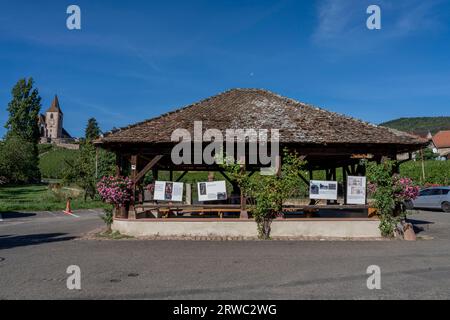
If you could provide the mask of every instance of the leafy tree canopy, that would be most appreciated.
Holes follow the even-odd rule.
[[[85,130],[85,138],[87,141],[91,141],[96,139],[100,136],[101,132],[100,128],[96,119],[94,118],[90,118],[88,121],[88,123]]]
[[[38,118],[41,107],[41,98],[36,88],[33,88],[34,82],[32,78],[27,79],[20,79],[12,89],[12,99],[9,103],[7,109],[9,113],[9,117],[4,128],[8,129],[8,135],[14,135],[33,143],[37,143],[40,136],[38,124]]]

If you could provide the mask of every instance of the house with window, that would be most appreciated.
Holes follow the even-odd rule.
[[[446,159],[450,159],[450,130],[443,130],[445,131],[440,131],[435,134],[432,139],[433,147],[433,152],[439,155],[439,156],[442,160]]]

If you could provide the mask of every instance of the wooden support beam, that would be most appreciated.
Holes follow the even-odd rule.
[[[240,218],[243,219],[248,219],[248,213],[246,207],[246,202],[247,200],[242,189],[240,191]],[[239,162],[241,165],[241,172],[246,172],[245,159],[245,157],[241,157],[239,160]]]
[[[176,180],[176,182],[179,182],[188,172],[189,171],[184,171]]]
[[[347,190],[347,178],[348,168],[346,167],[342,167],[343,181],[343,190],[344,204],[347,204],[347,200],[346,196],[347,194],[346,188]]]
[[[300,172],[298,172],[298,176],[300,177],[303,182],[305,182],[305,183],[308,187],[309,189],[310,183]]]
[[[152,169],[152,173],[153,179],[154,181],[158,180],[159,172],[157,169]]]
[[[344,166],[343,168],[343,172],[345,172],[346,176],[351,175],[351,173],[348,166]]]
[[[130,205],[129,210],[128,218],[130,219],[134,219],[136,218],[135,205],[136,189],[136,185],[137,179],[136,181],[137,169],[137,155],[132,155],[130,160],[131,164],[131,179],[133,182],[131,193]]]
[[[235,183],[232,179],[231,181],[231,177],[230,179],[229,177],[225,172],[225,171],[221,169],[217,171],[231,184],[234,185]]]
[[[122,155],[120,153],[116,153],[116,157],[115,172],[116,176],[121,176],[122,174]]]
[[[136,175],[133,181],[136,183],[142,179],[148,171],[152,169],[158,162],[163,156],[164,155],[157,155],[138,173]]]
[[[256,171],[257,170],[252,170],[248,175],[248,177],[251,177]]]

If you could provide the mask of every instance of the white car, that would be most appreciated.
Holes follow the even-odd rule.
[[[439,209],[443,210],[445,212],[450,212],[450,187],[429,187],[431,188],[426,188],[420,191],[419,196],[414,200],[409,201],[405,204],[408,209],[416,208]]]

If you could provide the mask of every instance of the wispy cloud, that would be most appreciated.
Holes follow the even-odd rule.
[[[362,0],[326,0],[321,2],[317,7],[317,25],[312,36],[313,42],[317,45],[331,47],[338,47],[348,50],[366,48],[370,48],[379,44],[380,42],[393,40],[419,33],[422,34],[444,27],[443,18],[440,14],[439,6],[444,1],[440,0],[404,0],[392,1],[380,0],[376,1]],[[378,4],[381,8],[382,30],[370,31],[366,28],[366,20],[368,16],[366,12],[367,7],[372,4]],[[368,32],[376,33],[376,37],[370,37]]]

